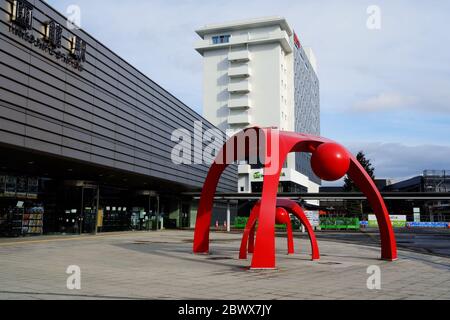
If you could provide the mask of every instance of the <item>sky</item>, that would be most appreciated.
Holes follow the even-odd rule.
[[[195,30],[207,24],[271,16],[284,16],[298,34],[302,45],[313,48],[318,61],[318,74],[321,85],[321,124],[323,136],[338,141],[355,153],[362,149],[375,166],[377,178],[402,179],[420,175],[424,169],[442,170],[450,167],[450,1],[391,0],[387,1],[365,0],[344,1],[300,0],[219,0],[47,0],[49,4],[65,15],[70,5],[79,5],[81,27],[86,31],[196,111],[202,114],[202,58],[193,48],[198,39]],[[374,5],[380,9],[380,29],[369,29],[366,23],[373,17],[367,8]]]

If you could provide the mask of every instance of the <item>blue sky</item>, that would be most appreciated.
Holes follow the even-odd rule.
[[[231,0],[225,1],[207,0],[47,0],[51,5],[64,14],[72,3],[81,7],[81,24],[84,29],[199,113],[202,109],[202,59],[193,49],[197,36],[193,31],[205,24],[276,15],[284,16],[297,32],[303,45],[312,47],[318,59],[322,106],[322,135],[340,142],[354,152],[364,150],[375,165],[377,177],[400,179],[420,174],[425,169],[450,169],[450,16],[450,2],[444,1],[344,1],[264,0]],[[369,5],[377,5],[381,10],[381,30],[369,30],[366,25],[369,16],[366,11]]]

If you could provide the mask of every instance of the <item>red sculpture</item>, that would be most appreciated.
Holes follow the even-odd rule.
[[[255,269],[275,269],[275,222],[277,195],[281,171],[288,155],[295,152],[305,152],[312,153],[311,165],[315,173],[324,180],[338,179],[347,174],[365,195],[372,206],[380,227],[381,249],[381,258],[392,261],[397,259],[397,250],[395,237],[388,212],[383,199],[373,181],[357,160],[346,149],[330,140],[320,137],[290,132],[281,132],[271,129],[249,128],[237,134],[228,140],[212,165],[205,181],[198,210],[193,249],[194,253],[209,253],[209,237],[214,197],[220,177],[225,169],[231,164],[237,161],[248,161],[257,157],[262,154],[264,163],[264,182],[259,217],[259,222],[251,267]],[[257,135],[257,141],[250,143],[255,131]]]
[[[291,220],[289,214],[290,213],[294,214],[300,221],[307,231],[311,242],[312,260],[319,260],[320,258],[319,250],[316,238],[312,227],[302,209],[296,202],[288,199],[280,199],[277,201],[276,224],[285,224],[287,228],[288,242],[288,254],[294,254],[294,243]],[[259,214],[261,202],[258,202],[254,207],[251,213],[249,220],[245,229],[241,245],[239,259],[247,259],[247,242],[248,244],[248,253],[254,253],[254,239],[256,224]]]

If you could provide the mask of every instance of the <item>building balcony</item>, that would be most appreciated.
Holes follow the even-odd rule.
[[[244,112],[244,113],[234,115],[230,115],[228,118],[228,124],[231,125],[235,125],[246,126],[250,124],[251,122],[251,117],[249,113],[248,112]]]
[[[287,54],[294,52],[293,51],[293,43],[290,38],[289,34],[285,31],[278,31],[260,35],[246,35],[232,36],[229,43],[213,43],[212,40],[200,40],[195,43],[195,48],[199,53],[203,55],[206,51],[222,49],[228,49],[231,47],[240,47],[244,45],[256,45],[272,43],[279,43]]]
[[[230,66],[229,70],[228,71],[228,76],[231,78],[245,78],[250,76],[250,67],[247,65],[242,65],[238,66]]]
[[[238,174],[241,175],[249,175],[251,172],[251,166],[247,164],[241,164],[243,165],[238,165]]]
[[[246,109],[251,108],[251,102],[249,97],[245,96],[243,97],[239,97],[237,98],[231,97],[228,102],[228,107],[231,109]]]
[[[232,83],[228,85],[228,91],[231,93],[249,93],[251,90],[251,86],[249,82],[250,81],[242,81],[240,82]]]
[[[241,51],[237,52],[233,52],[229,53],[228,57],[228,61],[234,63],[243,62],[247,62],[251,60],[249,51]]]

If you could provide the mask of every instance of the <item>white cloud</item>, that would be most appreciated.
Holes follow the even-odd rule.
[[[354,132],[358,132],[358,139],[410,142],[415,143],[444,143],[449,131],[447,124],[450,114],[450,34],[447,27],[450,16],[450,2],[442,1],[430,5],[426,2],[402,0],[395,1],[383,0],[376,1],[382,11],[382,29],[375,31],[367,29],[367,7],[374,2],[367,0],[359,1],[267,0],[209,0],[146,0],[47,0],[62,13],[69,4],[76,3],[81,7],[83,28],[193,109],[201,112],[202,100],[202,59],[193,49],[197,37],[194,30],[206,24],[257,17],[278,15],[285,16],[299,35],[303,45],[313,48],[318,60],[324,130],[328,136],[338,141],[355,139]],[[348,112],[358,108],[378,112]],[[327,120],[339,118],[339,123]]]
[[[346,146],[355,156],[359,151],[363,151],[374,167],[376,178],[385,179],[390,179],[395,182],[403,181],[422,174],[424,170],[450,170],[450,145],[438,145],[426,144],[413,146],[400,143],[361,142],[360,142],[354,142]],[[324,186],[343,186],[343,179],[335,182],[323,182]]]
[[[418,101],[417,97],[411,96],[405,96],[401,94],[397,93],[381,93],[378,95],[374,96],[362,101],[356,103],[353,108],[354,111],[380,111],[393,110],[410,107],[415,107]]]
[[[398,180],[420,175],[425,170],[450,170],[450,145],[435,145],[431,144],[415,145],[406,145],[402,143],[359,142],[355,142],[348,145],[349,150],[355,154],[362,150],[371,161],[375,168],[375,175],[379,178],[388,178]]]

